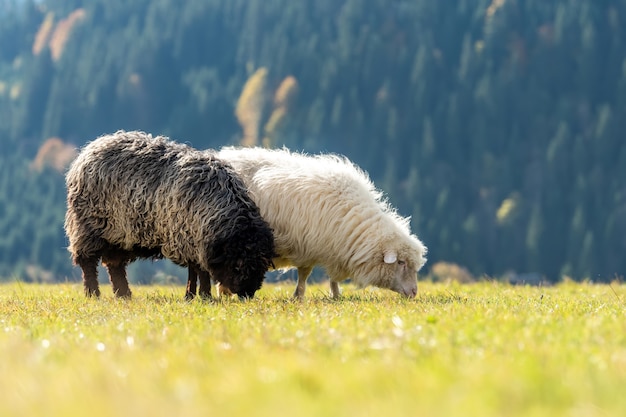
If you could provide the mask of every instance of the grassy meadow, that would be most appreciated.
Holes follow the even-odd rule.
[[[344,297],[337,301],[328,298],[328,285],[310,285],[304,302],[291,301],[294,283],[266,284],[254,300],[184,301],[182,286],[133,286],[133,300],[114,300],[109,286],[103,284],[102,299],[85,299],[80,284],[39,285],[18,283],[0,285],[0,416],[283,416],[626,416],[626,286],[565,283],[552,287],[517,287],[489,282],[468,285],[422,282],[416,300],[407,300],[385,290],[358,290],[344,284]]]

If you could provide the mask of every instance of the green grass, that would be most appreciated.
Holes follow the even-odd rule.
[[[210,415],[285,416],[626,416],[626,286],[565,283],[554,287],[515,287],[492,283],[465,285],[424,283],[416,300],[407,300],[384,290],[357,290],[345,285],[343,300],[329,300],[327,286],[311,286],[303,303],[289,300],[294,284],[265,285],[253,301],[184,302],[182,287],[133,287],[134,297],[131,301],[113,299],[108,285],[101,300],[84,299],[80,284],[52,285],[5,284],[0,286],[0,416],[206,416]]]

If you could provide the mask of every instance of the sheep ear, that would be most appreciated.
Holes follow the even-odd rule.
[[[397,255],[395,251],[388,251],[384,253],[384,262],[388,264],[392,264],[396,262],[397,258]]]

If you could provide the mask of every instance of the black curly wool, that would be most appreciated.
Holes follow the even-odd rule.
[[[212,151],[199,151],[161,136],[153,137],[145,132],[119,132],[96,139],[85,147],[71,166],[66,177],[68,196],[65,226],[73,261],[82,268],[86,295],[99,295],[96,267],[100,259],[107,267],[115,294],[124,297],[131,296],[125,272],[126,265],[138,258],[167,258],[177,264],[190,267],[190,274],[207,275],[242,297],[252,297],[261,286],[266,272],[275,253],[272,231],[260,215],[258,208],[249,196],[245,185],[231,167],[216,157]],[[210,289],[200,287],[202,292],[210,296]]]

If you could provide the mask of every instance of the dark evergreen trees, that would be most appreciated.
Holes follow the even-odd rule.
[[[493,1],[357,0],[164,0],[28,1],[0,0],[0,140],[2,173],[11,177],[0,182],[0,274],[7,276],[19,265],[37,264],[61,277],[71,270],[61,246],[63,201],[62,175],[34,173],[25,168],[46,138],[57,136],[77,146],[101,134],[123,128],[162,133],[202,148],[238,143],[243,135],[235,110],[245,84],[262,67],[266,75],[254,101],[256,142],[301,149],[344,153],[365,168],[403,214],[413,216],[412,226],[430,248],[430,262],[445,260],[465,265],[476,274],[500,275],[509,270],[537,272],[554,281],[563,275],[605,281],[626,271],[626,143],[622,137],[626,127],[626,3],[622,0]],[[287,106],[276,102],[280,87],[287,78],[294,87]],[[34,189],[33,203],[23,204],[15,195],[16,184]],[[42,218],[38,211],[45,203],[56,215]]]

